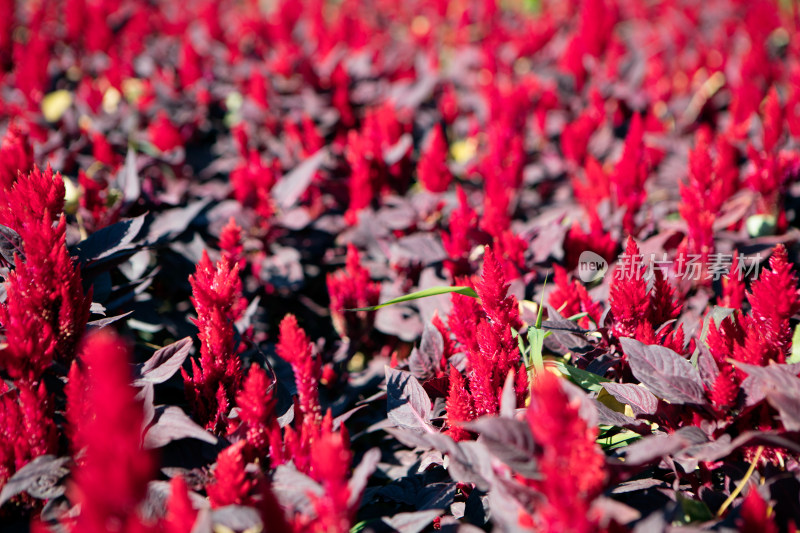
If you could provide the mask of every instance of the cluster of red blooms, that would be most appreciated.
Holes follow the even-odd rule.
[[[195,274],[190,279],[193,292],[192,301],[197,312],[195,323],[199,330],[198,336],[201,342],[201,355],[199,361],[192,360],[192,376],[183,370],[187,398],[192,406],[197,419],[208,429],[220,433],[224,430],[228,411],[232,407],[235,394],[240,387],[242,376],[241,362],[236,350],[235,329],[234,324],[244,311],[247,303],[242,296],[242,287],[238,265],[224,258],[214,264],[204,252]]]
[[[244,437],[220,453],[214,472],[214,479],[206,488],[213,508],[231,505],[249,505],[259,508],[267,524],[277,522],[276,531],[328,531],[349,532],[359,494],[353,494],[348,484],[352,455],[350,451],[348,433],[344,427],[335,430],[330,412],[322,416],[318,390],[321,374],[319,359],[313,354],[313,346],[293,315],[287,315],[281,323],[277,354],[292,365],[297,390],[294,426],[280,427],[275,411],[274,380],[261,368],[253,365],[236,397],[235,405],[238,409],[238,421],[230,420],[228,434]],[[264,468],[275,468],[290,461],[301,472],[309,476],[323,487],[321,494],[310,494],[315,515],[298,514],[288,519],[284,518],[284,512],[278,507],[267,480],[263,475],[247,469],[247,464],[254,461]]]
[[[676,298],[675,291],[660,269],[654,268],[652,289],[648,285],[643,258],[637,245],[633,239],[629,239],[626,246],[625,259],[617,268],[609,289],[608,302],[613,321],[610,332],[617,337],[630,337],[635,338],[647,344],[662,344],[681,354],[693,351],[686,346],[683,326],[670,323],[680,315],[682,306]]]
[[[141,404],[136,398],[136,390],[131,386],[130,349],[116,334],[101,331],[86,337],[78,362],[73,363],[66,388],[68,432],[73,453],[78,458],[68,490],[68,496],[73,503],[80,504],[81,510],[77,517],[65,516],[59,518],[60,525],[73,532],[99,533],[110,531],[126,531],[174,533],[191,530],[197,514],[190,502],[186,484],[180,476],[173,478],[165,518],[158,520],[145,519],[140,507],[146,495],[149,481],[155,477],[157,462],[151,451],[142,449],[141,431],[144,415]],[[42,532],[49,531],[48,526],[37,522],[34,529]]]
[[[542,504],[526,510],[520,509],[519,524],[521,528],[537,531],[567,531],[579,533],[598,531],[597,515],[590,510],[593,500],[602,492],[606,476],[605,469],[605,457],[596,442],[598,430],[580,416],[580,399],[567,395],[559,379],[549,372],[543,372],[535,377],[530,405],[527,411],[526,419],[538,448],[536,459],[541,479],[528,479],[518,476],[519,481],[539,492],[543,498]]]
[[[58,372],[53,363],[68,364],[72,361],[88,320],[91,296],[84,294],[80,273],[70,257],[66,245],[66,220],[62,214],[64,202],[64,186],[61,176],[48,167],[44,172],[32,165],[28,140],[13,128],[7,135],[0,150],[0,160],[21,165],[19,173],[2,173],[2,197],[0,201],[0,224],[20,238],[16,241],[7,234],[3,237],[14,243],[13,263],[5,278],[5,301],[0,304],[0,325],[3,337],[0,346],[0,372],[14,381],[2,382],[0,405],[0,487],[16,472],[35,457],[58,451],[58,438],[54,417],[54,393],[46,388],[43,376],[50,371]]]
[[[736,405],[741,382],[746,375],[732,361],[761,366],[766,366],[772,361],[784,364],[791,349],[792,331],[790,320],[800,309],[800,292],[797,288],[797,277],[788,261],[786,249],[780,244],[773,252],[769,265],[753,283],[747,297],[750,307],[750,314],[743,314],[740,310],[716,324],[710,325],[707,341],[709,350],[719,367],[719,372],[709,396],[714,406],[724,413]]]
[[[396,148],[404,133],[408,133],[409,125],[400,121],[397,110],[388,102],[382,106],[366,113],[361,131],[349,130],[345,150],[346,158],[351,170],[348,184],[349,202],[346,220],[353,225],[358,221],[358,211],[370,206],[384,191],[395,190],[401,193],[408,185],[409,177],[410,145],[393,160],[388,160],[386,152]]]
[[[364,311],[350,312],[346,310],[363,308],[377,305],[380,295],[380,285],[372,281],[369,270],[361,265],[359,252],[354,245],[348,244],[345,267],[327,276],[327,286],[330,299],[330,307],[334,328],[344,338],[348,338],[356,342],[362,341],[372,330],[374,319],[374,312]]]
[[[512,328],[519,329],[521,325],[517,300],[513,295],[509,295],[501,264],[490,247],[486,247],[482,276],[473,283],[480,300],[480,305],[474,299],[459,295],[453,295],[453,308],[448,320],[449,331],[445,330],[443,323],[436,324],[442,331],[443,337],[449,339],[451,333],[467,356],[467,374],[466,379],[454,367],[450,366],[447,412],[448,433],[456,440],[467,438],[469,434],[458,424],[485,415],[498,414],[500,407],[500,398],[508,375],[513,373],[515,393],[519,404],[523,405],[528,393],[527,372],[520,360],[518,344],[512,333]],[[451,346],[450,354],[454,353]]]
[[[347,429],[323,408],[318,391],[327,354],[320,354],[292,314],[282,319],[276,352],[293,369],[296,392],[293,422],[279,420],[276,376],[258,364],[243,368],[241,352],[255,343],[237,332],[252,286],[274,295],[260,271],[250,280],[245,251],[263,259],[275,239],[348,243],[344,268],[325,277],[333,329],[369,358],[377,352],[375,313],[361,309],[378,304],[381,290],[353,243],[376,223],[375,250],[390,250],[396,239],[430,232],[438,259],[414,258],[432,273],[442,262],[446,281],[475,288],[478,299],[455,294],[447,321],[433,315],[441,350],[424,390],[445,400],[444,432],[457,442],[474,439],[467,422],[499,414],[511,389],[536,443],[537,479],[514,478],[543,502],[520,511],[518,526],[543,531],[591,531],[600,527],[592,508],[607,478],[596,434],[563,384],[545,371],[530,385],[515,334],[525,327],[511,281],[529,293],[550,259],[559,261],[546,300],[561,315],[594,332],[591,344],[612,363],[606,377],[631,382],[624,337],[668,348],[682,356],[710,354],[703,409],[691,408],[659,428],[704,427],[709,439],[759,430],[792,431],[768,402],[746,404],[748,369],[782,365],[791,359],[794,316],[800,311],[800,294],[787,247],[794,210],[786,208],[800,174],[800,17],[796,6],[770,0],[715,0],[709,8],[699,3],[604,0],[520,2],[511,15],[496,0],[423,2],[280,0],[268,14],[257,0],[191,0],[177,4],[128,0],[0,1],[0,122],[6,130],[0,146],[0,271],[0,487],[38,455],[70,453],[74,457],[67,499],[81,508],[58,519],[70,531],[190,531],[197,515],[186,480],[174,476],[165,517],[147,518],[142,508],[158,462],[140,442],[145,415],[131,383],[130,348],[112,333],[85,334],[93,296],[66,245],[128,217],[208,194],[239,213],[219,233],[220,260],[203,255],[190,279],[200,352],[182,372],[186,402],[195,422],[230,444],[220,452],[205,488],[211,507],[250,505],[277,531],[349,531],[362,489],[349,484],[353,454]],[[682,283],[678,274],[693,255],[705,269],[716,251],[731,249],[771,232],[772,257],[755,282],[730,273],[720,283]],[[292,467],[322,488],[308,494],[313,512],[283,512],[271,490],[270,470]],[[625,259],[595,291],[571,276],[588,249],[613,263],[625,242]],[[774,526],[768,502],[751,489],[734,520],[741,529]],[[648,277],[638,242],[665,251],[677,268]],[[708,302],[734,309],[728,317],[713,322]],[[13,498],[17,511],[40,505],[24,494]],[[775,447],[761,457],[783,467],[784,452]],[[399,286],[423,285],[410,270],[399,275]],[[157,224],[130,248],[152,246]],[[707,336],[688,336],[705,313]],[[197,163],[197,152],[214,154],[214,163]],[[390,215],[385,207],[406,202]],[[523,12],[534,3],[537,17]]]

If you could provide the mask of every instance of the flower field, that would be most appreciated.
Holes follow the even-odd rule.
[[[782,0],[405,0],[32,0],[0,0],[0,530],[42,533],[415,532],[794,532],[800,524],[800,273],[800,4]]]

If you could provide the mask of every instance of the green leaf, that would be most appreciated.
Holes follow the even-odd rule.
[[[792,340],[791,354],[786,362],[791,364],[800,362],[800,323],[795,328]]]
[[[713,515],[707,506],[704,502],[685,497],[680,492],[676,492],[677,499],[681,506],[682,513],[673,523],[673,525],[683,525],[695,522],[704,522],[713,519]]]
[[[705,342],[710,326],[712,320],[717,328],[724,319],[730,316],[734,313],[735,309],[719,306],[714,306],[706,321],[704,322],[700,337],[703,342]]]
[[[356,524],[350,529],[350,533],[358,533],[364,530],[369,523],[371,521],[367,520],[362,520],[362,521]]]
[[[567,318],[568,321],[576,321],[589,315],[588,314],[587,312],[581,312]]]
[[[534,327],[537,329],[541,329],[541,326],[543,318],[543,308],[544,292],[547,283],[548,275],[546,274],[543,284],[541,297],[538,310],[537,317]]]
[[[529,347],[529,365],[534,369],[534,375],[539,373],[544,370],[543,353],[543,345],[544,339],[552,333],[552,332],[534,327],[529,327],[527,336]]]
[[[629,430],[619,430],[616,428],[612,428],[608,431],[604,431],[598,438],[597,441],[604,450],[611,450],[624,447],[641,438],[639,434]]]
[[[555,364],[559,371],[569,376],[570,380],[585,390],[596,392],[599,392],[602,388],[602,383],[609,382],[610,380],[596,374],[566,364],[560,361],[556,361]]]
[[[395,298],[371,307],[358,308],[352,309],[347,309],[347,311],[357,312],[358,311],[374,311],[392,305],[400,303],[443,294],[452,293],[456,293],[475,298],[479,298],[477,294],[472,288],[464,286],[454,286],[452,287],[433,287]]]

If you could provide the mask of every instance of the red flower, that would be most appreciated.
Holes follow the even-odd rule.
[[[17,177],[17,173],[27,174],[32,171],[34,166],[33,151],[32,147],[27,137],[23,133],[20,128],[13,124],[8,128],[0,146],[0,190],[6,191],[10,189]],[[13,14],[13,1],[6,3],[12,6],[11,11]],[[2,55],[2,46],[0,43],[0,55]],[[0,14],[0,20],[4,15]],[[2,41],[2,37],[0,33],[0,41]]]
[[[453,366],[451,366],[449,376],[449,386],[448,395],[446,403],[446,416],[448,428],[445,432],[457,441],[466,440],[470,437],[469,432],[459,426],[459,423],[469,421],[474,418],[474,410],[471,397],[465,380],[461,373]]]
[[[0,352],[0,368],[8,372],[12,377],[29,381],[36,381],[55,359],[68,363],[72,358],[89,316],[91,295],[84,294],[79,270],[73,264],[66,247],[66,219],[58,218],[63,207],[64,186],[60,174],[53,175],[49,167],[44,174],[37,169],[26,175],[20,174],[17,181],[0,201],[0,222],[16,230],[22,239],[24,258],[18,254],[15,269],[8,274],[6,281],[7,301],[0,306],[0,323],[5,328],[6,341]],[[53,220],[59,220],[58,225],[53,225]]]
[[[599,162],[590,155],[586,157],[583,174],[585,175],[585,180],[580,179],[577,175],[574,175],[571,180],[574,195],[577,201],[581,203],[590,213],[596,211],[596,204],[601,201],[611,196],[611,177]]]
[[[474,244],[474,235],[477,230],[477,224],[478,216],[474,209],[470,206],[466,195],[461,187],[457,186],[458,207],[451,211],[448,224],[440,233],[443,245],[448,255],[445,265],[453,276],[467,275],[470,271],[468,258]]]
[[[275,383],[263,368],[253,365],[250,370],[244,383],[236,398],[236,404],[239,409],[239,417],[246,430],[246,440],[257,457],[265,457],[269,449],[270,443],[270,435],[277,425],[277,419],[274,412],[276,403],[274,392]]]
[[[57,452],[58,446],[57,430],[54,422],[52,401],[45,388],[43,382],[37,386],[22,385],[16,390],[10,392],[4,382],[0,381],[0,489],[12,475],[30,461],[38,456]]]
[[[192,300],[198,315],[193,321],[199,330],[198,336],[201,342],[201,353],[199,362],[192,360],[192,376],[182,369],[187,398],[201,424],[218,433],[223,431],[226,415],[242,380],[241,362],[235,350],[234,324],[246,307],[246,301],[242,296],[242,287],[238,272],[238,267],[223,259],[214,266],[204,251],[195,274],[189,278],[193,293]]]
[[[650,299],[646,281],[644,277],[644,268],[641,255],[638,247],[633,239],[629,237],[625,252],[614,274],[614,278],[610,284],[608,301],[614,320],[613,332],[619,337],[629,337],[633,336],[639,323],[649,317]]]
[[[322,496],[311,495],[312,504],[317,516],[307,524],[301,519],[301,527],[294,526],[296,530],[309,531],[320,533],[347,533],[350,529],[355,510],[350,504],[351,496],[348,483],[352,454],[349,448],[349,436],[343,428],[338,432],[333,432],[328,425],[323,423],[320,434],[314,443],[311,464],[313,477],[319,481],[325,490]]]
[[[164,111],[159,111],[157,115],[148,128],[148,132],[150,141],[156,148],[162,152],[167,152],[184,145],[184,141],[179,131]]]
[[[447,190],[452,180],[452,175],[447,164],[448,151],[448,147],[444,132],[441,125],[436,124],[429,137],[427,147],[422,153],[418,165],[418,174],[420,182],[426,190],[436,193],[443,192]]]
[[[29,233],[37,233],[43,224],[51,224],[58,219],[64,208],[65,187],[61,175],[53,172],[49,164],[44,172],[34,166],[29,173],[16,175],[16,181],[3,191],[3,197],[0,201],[0,224],[6,225],[17,231],[24,240],[29,236],[26,232],[26,228],[30,227]]]
[[[745,291],[746,289],[742,273],[739,269],[732,268],[731,272],[722,277],[722,297],[719,302],[719,305],[735,309],[741,309],[743,303],[745,298]],[[735,266],[739,264],[740,259],[737,251],[735,250],[733,255],[731,264]]]
[[[251,493],[256,483],[245,470],[246,464],[243,455],[243,448],[248,442],[243,440],[228,447],[218,455],[216,465],[213,472],[214,478],[212,483],[206,486],[206,489],[212,508],[223,507],[229,505],[241,505],[250,506],[254,505],[254,499]]]
[[[736,522],[736,526],[741,533],[776,533],[779,531],[778,527],[770,516],[770,509],[767,503],[761,496],[755,487],[751,487],[748,493],[743,500],[739,510],[739,516]]]
[[[556,288],[550,294],[548,298],[549,304],[562,315],[567,318],[580,313],[588,313],[585,317],[581,318],[578,322],[581,327],[588,328],[591,321],[599,325],[602,314],[602,308],[600,304],[592,300],[585,288],[578,280],[570,280],[569,276],[565,270],[558,265],[554,265],[554,281]]]
[[[644,130],[642,117],[638,113],[633,115],[621,158],[617,163],[611,177],[612,189],[617,206],[625,209],[625,214],[623,224],[625,230],[630,234],[634,234],[634,218],[646,199],[646,194],[644,185],[648,175],[643,138]]]
[[[256,212],[265,222],[270,219],[274,211],[270,192],[280,174],[280,167],[277,160],[267,163],[263,161],[257,150],[251,149],[247,158],[240,163],[230,174],[230,180],[232,184],[234,198],[244,206],[253,208]]]
[[[188,36],[183,40],[178,67],[178,72],[181,84],[183,88],[188,88],[203,77],[203,59],[191,43],[191,39]]]
[[[141,448],[142,408],[135,398],[136,393],[131,385],[130,352],[127,346],[115,335],[107,330],[102,330],[88,337],[81,351],[81,359],[85,366],[82,382],[82,394],[70,394],[68,410],[85,413],[72,428],[73,450],[84,449],[81,461],[74,473],[74,483],[70,492],[71,501],[80,504],[80,514],[71,526],[71,532],[100,533],[112,530],[134,530],[142,525],[136,510],[147,491],[147,485],[155,473],[156,463],[152,455]]]
[[[543,497],[542,504],[535,509],[532,518],[539,531],[596,532],[597,527],[590,515],[589,508],[594,498],[600,494],[606,477],[604,469],[605,457],[596,442],[597,428],[588,425],[579,413],[579,400],[570,398],[563,389],[559,379],[549,372],[539,373],[534,383],[530,405],[527,412],[527,421],[538,448],[537,461],[541,479],[525,482],[540,492]]]
[[[507,296],[508,286],[505,281],[501,266],[490,247],[486,247],[482,276],[475,285],[475,289],[481,301],[481,307],[486,318],[477,323],[477,349],[473,346],[467,352],[469,384],[476,415],[493,414],[499,410],[499,400],[506,377],[513,370],[524,372],[521,367],[518,343],[512,334],[511,327],[519,329],[521,325],[517,300],[514,296]],[[519,399],[524,399],[525,389],[518,389]]]
[[[164,533],[184,533],[192,530],[197,518],[197,511],[193,506],[189,494],[187,485],[183,477],[179,475],[173,478],[170,482],[170,494],[166,504],[167,512],[163,524]]]
[[[800,309],[800,292],[797,287],[797,277],[794,273],[792,265],[788,261],[787,252],[783,245],[778,245],[773,252],[769,262],[770,269],[763,270],[758,280],[752,283],[751,292],[748,298],[752,308],[751,314],[759,330],[759,334],[773,346],[778,354],[778,362],[783,362],[789,348],[792,332],[790,320]]]
[[[783,111],[776,88],[774,86],[770,88],[764,104],[763,121],[763,148],[765,152],[775,152],[778,147],[784,132],[784,118]]]
[[[452,308],[448,318],[448,325],[456,340],[463,348],[467,353],[478,350],[477,337],[477,325],[485,315],[479,303],[476,299],[455,293],[451,296]],[[457,278],[456,283],[460,285],[472,285],[467,278]]]
[[[238,266],[240,270],[245,267],[246,263],[244,256],[244,248],[242,244],[242,228],[237,224],[235,219],[231,217],[226,225],[222,229],[219,238],[219,246],[222,251],[222,255],[223,259],[227,260],[230,264]]]
[[[590,230],[586,233],[576,221],[567,233],[564,241],[565,257],[565,265],[568,270],[572,270],[578,266],[581,254],[586,251],[593,251],[611,263],[617,256],[618,244],[611,234],[605,231],[602,221],[592,206],[588,211]]]
[[[318,389],[321,376],[321,368],[319,360],[313,357],[313,346],[303,330],[299,327],[295,316],[290,314],[285,316],[280,325],[280,335],[276,351],[279,356],[291,364],[294,373],[298,396],[298,405],[304,417],[309,417],[313,420],[319,419],[321,415]]]
[[[344,310],[374,306],[378,304],[380,295],[380,285],[371,281],[369,270],[361,266],[359,252],[352,244],[348,244],[345,268],[327,275],[327,286],[330,299],[330,307],[334,326],[339,334],[343,337],[358,341],[371,330],[374,319],[374,312],[361,311],[357,312],[348,312]]]

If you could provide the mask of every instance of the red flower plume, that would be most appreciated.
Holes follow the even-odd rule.
[[[102,330],[88,337],[81,351],[81,359],[85,367],[82,383],[82,394],[71,394],[68,398],[68,411],[84,413],[72,429],[72,450],[85,449],[81,462],[74,473],[74,485],[70,491],[72,501],[81,504],[80,513],[70,529],[74,532],[99,533],[112,529],[133,530],[142,525],[136,509],[145,497],[148,483],[155,473],[156,462],[150,453],[142,449],[141,434],[143,412],[131,383],[130,352],[124,342],[107,330]]]
[[[423,151],[420,157],[418,168],[418,173],[419,179],[425,189],[431,192],[437,193],[446,191],[452,180],[452,175],[447,165],[448,147],[446,139],[441,125],[436,125],[431,132],[427,147]]]
[[[276,350],[278,355],[291,364],[294,373],[298,396],[298,405],[303,415],[315,420],[321,416],[318,387],[321,376],[321,368],[319,360],[313,357],[313,346],[303,330],[299,326],[294,315],[288,314],[282,321],[280,325],[280,336]]]
[[[543,504],[535,509],[532,518],[538,529],[544,531],[560,531],[589,532],[597,529],[590,516],[589,509],[593,500],[602,490],[606,475],[604,470],[605,458],[596,442],[597,428],[588,425],[579,413],[579,400],[570,398],[563,389],[559,379],[549,372],[543,372],[538,375],[534,383],[530,405],[527,412],[528,424],[539,449],[537,460],[541,480],[526,480],[528,484],[543,494]]]
[[[201,353],[199,362],[192,360],[192,376],[182,369],[186,394],[199,421],[209,429],[219,432],[224,430],[226,414],[242,381],[241,362],[235,350],[234,324],[246,307],[246,301],[242,296],[242,287],[238,272],[238,267],[223,259],[214,266],[205,251],[194,275],[189,278],[193,293],[192,300],[198,316],[193,320],[199,331],[198,336],[201,342]]]

